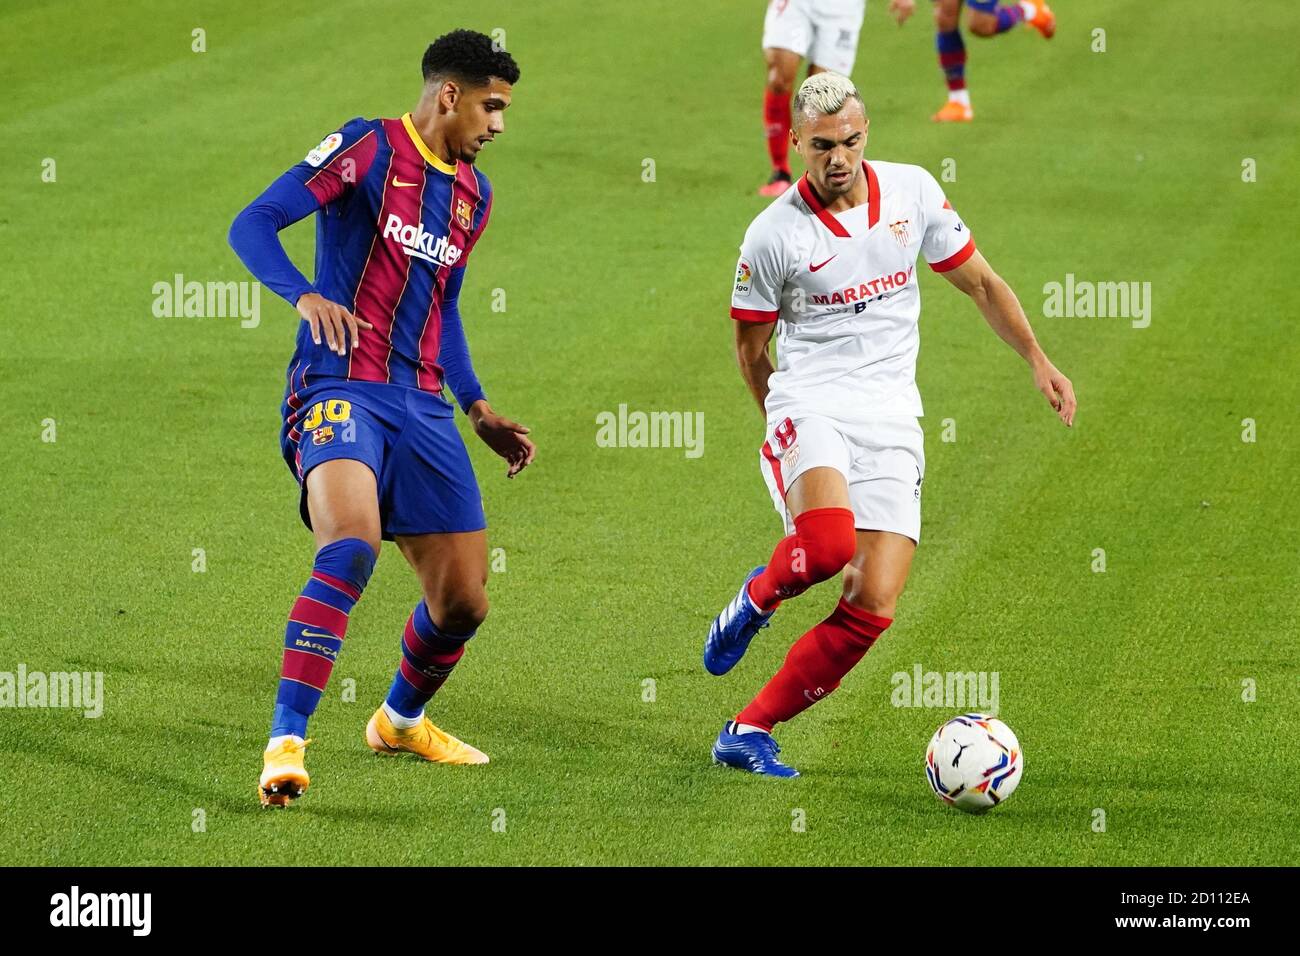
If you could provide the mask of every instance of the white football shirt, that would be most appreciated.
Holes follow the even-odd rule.
[[[914,267],[921,254],[934,271],[944,272],[962,265],[976,251],[973,238],[928,170],[912,165],[875,161],[863,163],[869,194],[867,203],[833,214],[821,205],[804,176],[754,219],[744,238],[733,291],[731,316],[739,321],[777,322],[778,370],[769,378],[768,419],[815,414],[849,422],[924,414],[914,376],[919,346],[920,293]]]

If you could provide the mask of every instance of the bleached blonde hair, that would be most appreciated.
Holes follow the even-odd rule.
[[[818,114],[829,115],[839,112],[850,98],[856,100],[862,107],[865,115],[865,104],[854,83],[847,76],[829,71],[810,75],[800,86],[795,96],[793,104],[797,122],[805,116]]]

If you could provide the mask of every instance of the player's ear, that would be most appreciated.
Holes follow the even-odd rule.
[[[461,93],[459,86],[452,80],[444,80],[438,92],[438,100],[445,110],[454,113]]]

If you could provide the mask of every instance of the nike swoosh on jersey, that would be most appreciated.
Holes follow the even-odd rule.
[[[414,187],[419,185],[419,183],[411,182],[402,182],[397,176],[393,176],[391,182],[394,187]]]
[[[833,255],[833,256],[818,264],[809,264],[809,271],[814,273],[816,272],[831,262],[831,261],[838,256]]]

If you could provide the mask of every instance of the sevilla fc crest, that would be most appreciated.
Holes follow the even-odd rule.
[[[456,203],[455,214],[458,222],[463,229],[467,231],[471,230],[472,218],[472,208],[469,202],[463,198],[457,198]]]
[[[892,234],[901,246],[906,247],[909,241],[908,228],[909,220],[906,219],[889,223],[889,228]]]

